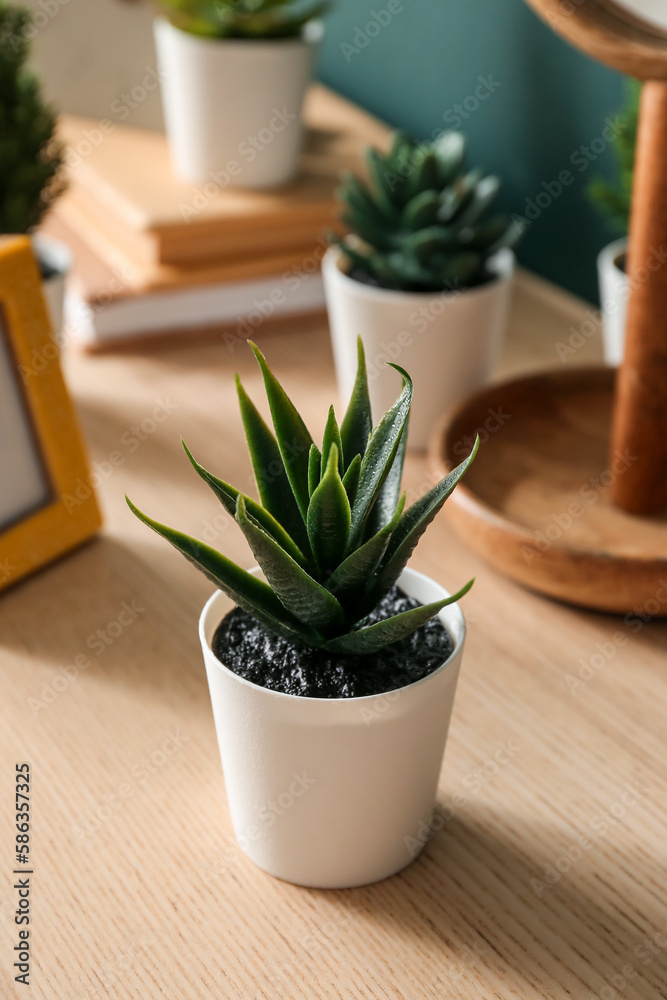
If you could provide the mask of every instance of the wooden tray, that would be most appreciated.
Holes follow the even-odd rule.
[[[639,518],[613,507],[609,502],[610,484],[632,464],[633,455],[608,456],[615,373],[614,369],[594,367],[551,372],[525,377],[485,388],[447,416],[433,437],[429,458],[431,473],[439,478],[465,458],[477,431],[482,442],[475,462],[446,505],[451,520],[473,548],[498,570],[530,588],[571,603],[605,611],[667,615],[667,519]]]

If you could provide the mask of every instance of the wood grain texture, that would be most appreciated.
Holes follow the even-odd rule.
[[[365,889],[335,892],[301,889],[269,878],[246,861],[233,842],[195,621],[211,585],[129,514],[121,497],[125,490],[149,512],[209,540],[248,565],[252,561],[244,542],[189,466],[178,441],[181,432],[200,460],[241,486],[249,477],[231,374],[237,368],[254,398],[261,399],[260,376],[248,351],[229,354],[222,341],[119,356],[67,356],[66,368],[95,461],[101,469],[105,535],[76,555],[4,595],[0,604],[0,700],[1,986],[2,997],[27,996],[40,1000],[274,1000],[455,1000],[536,1000],[652,1000],[664,995],[667,967],[664,891],[666,627],[578,612],[526,592],[487,568],[440,516],[418,549],[413,564],[451,588],[478,576],[465,605],[469,634],[438,798],[438,829],[415,864],[393,879]],[[31,988],[13,986],[9,957],[14,941],[11,865],[13,768],[20,760],[31,760],[34,776],[34,970]],[[319,435],[334,386],[327,332],[320,324],[295,333],[274,333],[262,343],[277,372]],[[585,309],[544,307],[527,286],[518,290],[505,370],[557,362],[555,345],[585,318]],[[422,459],[410,458],[405,477],[411,499],[429,482]],[[577,362],[597,354],[593,337],[577,353]],[[125,602],[137,617],[117,631]]]
[[[664,239],[667,232],[667,191],[664,175],[665,156],[667,151],[667,83],[646,82],[642,90],[629,240],[628,273],[632,291],[629,298],[624,361],[619,373],[611,447],[612,451],[629,451],[638,457],[627,475],[618,479],[612,487],[613,500],[623,510],[633,514],[648,515],[663,512],[667,506],[667,272]]]
[[[41,228],[45,232],[61,239],[74,248],[77,290],[93,306],[100,300],[107,303],[111,294],[117,299],[148,295],[153,293],[227,282],[231,283],[278,275],[303,267],[304,262],[313,269],[326,250],[327,242],[323,235],[304,234],[304,242],[292,248],[277,250],[269,244],[261,254],[238,255],[222,259],[211,259],[195,266],[141,265],[123,250],[122,244],[114,243],[115,237],[106,241],[106,248],[100,244],[105,235],[99,229],[87,226],[85,217],[76,219],[79,206],[67,191],[60,200],[57,207]],[[319,254],[312,263],[313,254]]]
[[[109,273],[119,273],[126,278],[125,295],[145,294],[155,290],[188,287],[216,282],[250,280],[256,277],[272,276],[292,266],[296,266],[317,247],[321,248],[326,239],[320,233],[315,236],[312,225],[302,231],[301,243],[298,227],[291,233],[289,247],[285,249],[281,233],[270,234],[259,253],[256,239],[254,250],[245,255],[240,245],[236,253],[225,258],[212,258],[190,265],[148,264],[138,258],[127,238],[127,230],[110,216],[96,206],[88,205],[77,190],[68,190],[58,201],[46,225],[62,223],[71,232],[84,240],[107,268]]]
[[[667,35],[664,31],[636,16],[629,10],[609,0],[525,0],[548,23],[551,28],[575,46],[594,58],[624,73],[640,79],[659,80],[667,79]]]
[[[513,579],[560,600],[598,610],[626,613],[648,604],[654,612],[667,617],[667,613],[667,522],[666,518],[637,518],[618,508],[612,501],[613,488],[633,472],[642,450],[609,450],[616,372],[612,368],[589,366],[524,376],[483,389],[448,416],[433,437],[429,463],[435,482],[456,467],[467,453],[477,433],[482,443],[474,464],[449,502],[448,512],[458,531],[490,564]]]
[[[664,264],[664,235],[667,228],[667,195],[664,182],[664,165],[667,141],[667,32],[643,21],[614,0],[585,0],[576,4],[559,0],[526,0],[555,31],[597,60],[645,81],[641,99],[629,240],[628,271],[630,282],[625,354],[619,373],[609,460],[628,451],[637,457],[625,475],[616,479],[611,488],[612,501],[623,511],[637,515],[654,515],[663,512],[667,506],[667,273]]]

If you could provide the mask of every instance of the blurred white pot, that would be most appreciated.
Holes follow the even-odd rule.
[[[65,288],[66,280],[72,266],[72,254],[70,248],[64,243],[47,235],[35,234],[31,237],[42,275],[42,288],[51,320],[53,331],[57,338],[62,332]]]
[[[627,239],[623,238],[615,241],[605,247],[598,255],[597,262],[602,315],[604,360],[609,365],[618,366],[623,360],[629,287],[628,278],[624,268],[627,251]]]
[[[214,39],[188,34],[159,17],[154,27],[166,127],[174,171],[184,179],[195,183],[208,181],[220,188],[231,186],[258,188],[278,186],[290,180],[296,172],[302,137],[301,110],[306,89],[311,78],[314,57],[324,30],[320,21],[306,24],[301,37],[272,40]]]
[[[270,874],[297,884],[323,888],[344,888],[366,884],[391,876],[411,862],[428,838],[465,635],[464,617],[457,604],[445,607],[439,615],[455,641],[455,650],[433,674],[398,690],[364,698],[318,699],[287,695],[252,684],[226,668],[211,651],[211,641],[220,622],[233,604],[218,590],[203,608],[199,627],[231,815],[239,845],[255,864]],[[427,577],[406,568],[398,582],[403,590],[425,604],[448,595],[446,591]]]
[[[414,382],[414,395],[409,424],[408,447],[421,451],[427,447],[432,428],[441,414],[483,384],[491,375],[498,362],[503,342],[509,306],[515,255],[508,249],[500,251],[488,264],[498,277],[482,285],[469,289],[438,294],[394,291],[374,287],[350,278],[345,272],[345,259],[338,248],[332,247],[323,259],[323,274],[339,393],[343,404],[347,403],[353,388],[357,365],[356,336],[361,335],[364,344],[369,378],[369,391],[375,421],[395,402],[400,383],[395,372],[386,365],[387,360],[398,363],[409,372]]]

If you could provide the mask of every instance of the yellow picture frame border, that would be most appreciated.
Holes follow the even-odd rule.
[[[54,340],[47,308],[42,291],[40,275],[29,236],[0,237],[0,303],[5,319],[5,332],[16,366],[17,375],[51,490],[51,497],[46,504],[0,531],[0,592],[90,539],[101,528],[102,518],[90,477],[86,453],[75,410],[64,381],[58,355],[54,355]],[[38,373],[34,369],[35,357],[45,360]],[[21,371],[35,373],[26,378],[20,376]]]

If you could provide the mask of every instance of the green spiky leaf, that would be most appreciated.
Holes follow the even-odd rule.
[[[311,642],[314,632],[294,618],[281,602],[272,588],[256,576],[247,572],[204,543],[154,520],[137,508],[126,495],[127,503],[131,511],[145,524],[165,539],[199,569],[217,586],[242,608],[279,634],[291,640],[300,639]]]
[[[236,519],[244,533],[268,583],[283,606],[299,620],[306,621],[315,629],[327,631],[344,621],[344,612],[337,599],[300,567],[263,528],[248,517],[242,494],[237,501]]]
[[[389,473],[398,449],[402,433],[407,424],[413,391],[412,380],[405,370],[394,364],[390,365],[402,375],[404,381],[402,390],[397,400],[382,418],[370,438],[362,459],[359,482],[352,511],[350,531],[350,545],[355,545],[362,532],[367,518]]]
[[[475,188],[469,204],[457,219],[458,224],[463,230],[476,224],[481,216],[492,203],[496,197],[500,187],[500,180],[494,176],[489,176],[481,179]]]
[[[365,538],[373,535],[392,519],[398,503],[400,495],[404,462],[407,445],[408,425],[406,424],[401,435],[394,459],[367,520],[365,531]]]
[[[387,220],[381,209],[377,206],[372,196],[363,183],[351,173],[344,173],[341,177],[341,186],[336,193],[340,200],[345,202],[349,208],[358,215],[362,215],[367,218],[378,227],[383,228],[387,225]]]
[[[423,496],[404,513],[393,534],[384,559],[378,581],[382,588],[388,588],[396,582],[423,533],[439,511],[473,461],[479,447],[479,437],[477,437],[470,455],[455,469]]]
[[[468,592],[475,580],[471,580],[455,594],[439,601],[412,609],[369,626],[329,640],[323,645],[329,652],[352,654],[369,654],[377,651],[385,646],[404,638],[435,616],[446,606],[456,602]]]
[[[304,568],[307,564],[306,557],[282,526],[268,510],[248,496],[244,496],[247,511],[275,540],[279,544]],[[211,488],[231,516],[235,518],[237,501],[242,492],[220,479],[208,471],[195,460],[184,441],[182,441],[183,447],[191,463],[199,475]]]
[[[341,592],[360,593],[368,588],[369,582],[372,578],[386,550],[393,532],[401,516],[405,501],[404,494],[397,506],[393,517],[374,535],[339,564],[330,577],[327,583],[327,587],[332,593]]]
[[[396,195],[391,173],[385,161],[375,149],[369,147],[365,152],[366,163],[373,181],[376,198],[384,213],[390,218],[398,222],[400,218],[398,207],[401,197]]]
[[[327,575],[339,564],[341,552],[346,551],[350,525],[350,506],[346,491],[340,476],[339,467],[338,446],[332,442],[329,451],[329,458],[321,480],[311,497],[307,517],[307,525],[311,547],[320,574]]]
[[[391,232],[387,232],[384,227],[374,223],[368,214],[353,210],[349,210],[341,215],[340,218],[347,228],[354,232],[365,242],[383,250],[390,251],[396,248],[396,242]]]
[[[274,436],[245,391],[237,374],[236,379],[237,392],[248,449],[260,498],[263,505],[282,525],[303,551],[307,551],[308,541],[305,523],[295,499],[285,468],[280,450]]]
[[[358,335],[357,342],[357,355],[358,363],[354,386],[340,430],[344,458],[348,469],[355,455],[363,456],[372,430],[372,418],[364,351],[362,339]]]
[[[371,652],[410,633],[433,609],[420,609],[370,626],[369,621],[383,594],[391,587],[425,528],[430,523],[473,456],[405,512],[405,495],[399,496],[412,387],[408,373],[394,364],[404,383],[395,403],[369,435],[371,417],[363,349],[359,342],[359,371],[343,426],[339,428],[332,408],[328,417],[321,452],[256,347],[277,434],[275,438],[237,380],[239,398],[251,459],[260,491],[260,503],[198,463],[184,443],[184,448],[193,468],[239,525],[263,573],[264,579],[247,572],[205,544],[149,518],[128,501],[134,514],[168,541],[245,610],[272,631],[296,642],[343,652]],[[295,494],[304,484],[288,477],[286,435],[292,434],[299,445],[296,455],[305,455],[306,514],[302,516]],[[353,452],[343,475],[345,448]]]
[[[309,502],[308,479],[308,467],[310,448],[313,443],[312,438],[302,418],[282,387],[269,368],[263,355],[257,346],[249,342],[261,370],[273,421],[276,437],[286,472],[295,498],[302,515],[305,521]]]
[[[436,221],[440,203],[440,192],[436,190],[424,190],[419,193],[407,203],[403,211],[401,219],[402,225],[411,230],[419,230],[433,225]]]
[[[361,455],[357,454],[348,467],[342,479],[349,501],[351,507],[354,502],[358,486],[361,466]]]
[[[462,173],[464,165],[465,149],[465,140],[461,132],[448,131],[442,134],[434,143],[434,151],[438,162],[439,174],[439,183],[443,186],[450,184],[458,176]]]
[[[428,190],[437,190],[438,184],[438,161],[432,146],[425,145],[421,147],[415,156],[414,163],[414,169],[406,180],[404,192],[404,198],[411,200],[421,191]]]
[[[453,288],[464,290],[489,280],[495,269],[486,264],[499,248],[516,246],[526,226],[496,215],[490,229],[487,216],[498,190],[498,179],[477,169],[465,172],[464,162],[465,144],[461,133],[448,132],[431,143],[418,144],[403,134],[394,134],[389,152],[367,151],[368,182],[346,175],[337,194],[344,207],[341,218],[358,240],[335,240],[349,261],[352,276],[387,289],[422,292],[441,292]]]
[[[315,444],[312,444],[309,455],[308,480],[309,497],[311,497],[320,481],[322,460],[320,451]]]
[[[329,409],[328,417],[324,432],[323,438],[321,462],[321,470],[323,475],[328,463],[329,456],[332,446],[336,446],[338,458],[338,466],[341,477],[344,472],[343,447],[342,447],[340,430],[335,415],[333,405]]]

